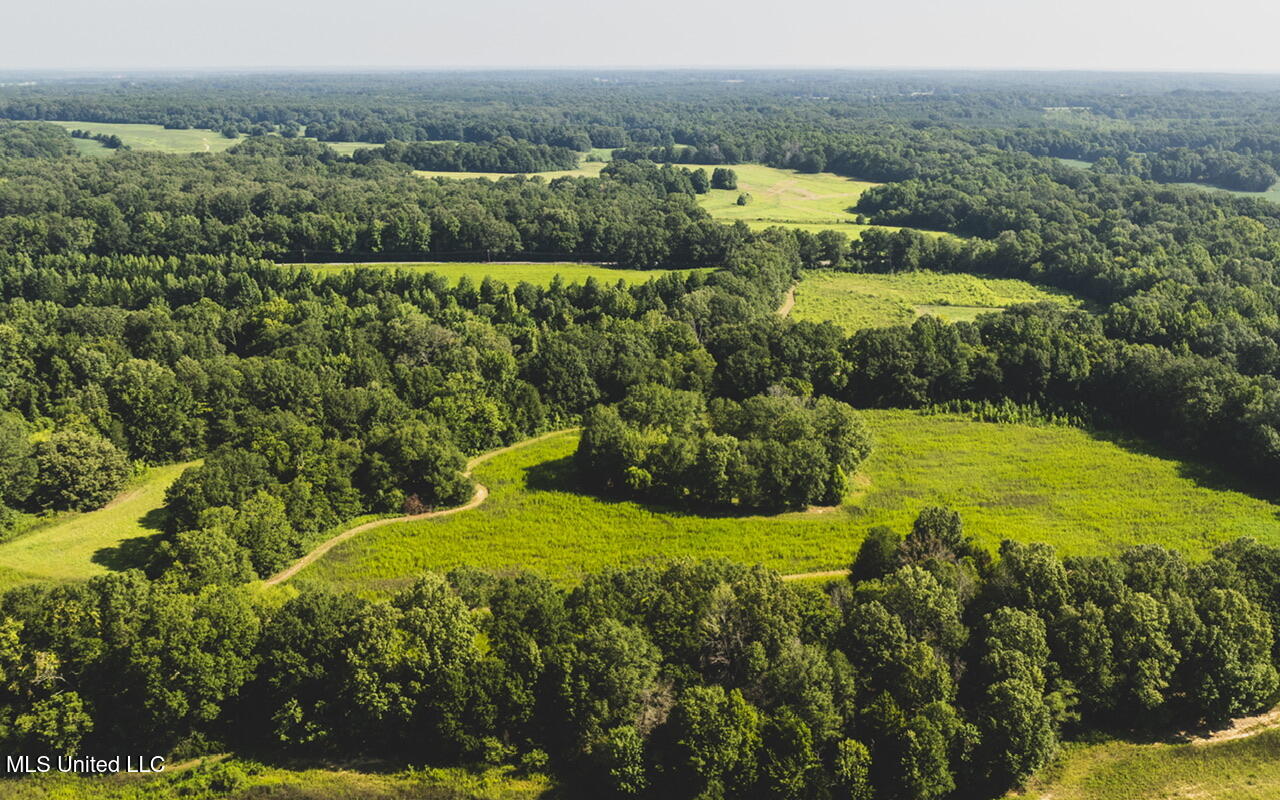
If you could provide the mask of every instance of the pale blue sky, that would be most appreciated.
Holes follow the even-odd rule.
[[[952,67],[1195,70],[1280,72],[1280,3],[1273,0],[885,0],[634,0],[623,3],[577,0],[204,0],[0,0],[0,69],[55,68],[295,67],[688,66]]]

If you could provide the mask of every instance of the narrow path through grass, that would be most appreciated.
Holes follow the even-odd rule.
[[[328,552],[334,547],[360,533],[393,523],[411,522],[443,517],[476,508],[488,499],[489,491],[483,484],[477,483],[472,497],[466,504],[448,509],[374,520],[351,528],[336,535],[321,543],[293,564],[264,581],[265,585],[275,585],[287,580]],[[468,461],[464,475],[470,476],[476,467],[494,457],[554,436],[572,432],[577,429],[563,429],[542,434],[538,436],[481,454]]]

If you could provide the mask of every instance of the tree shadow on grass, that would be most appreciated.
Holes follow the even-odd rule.
[[[1175,462],[1177,475],[1194,483],[1197,487],[1217,491],[1231,491],[1245,494],[1273,504],[1280,504],[1280,494],[1266,476],[1249,476],[1233,474],[1170,446],[1116,431],[1103,429],[1088,431],[1091,438],[1113,444],[1130,452]],[[1276,509],[1276,517],[1280,520],[1280,509]]]
[[[122,571],[136,568],[143,569],[151,560],[157,547],[164,538],[164,530],[168,517],[164,507],[151,510],[139,519],[140,526],[155,533],[137,536],[124,540],[115,546],[100,548],[91,557],[92,561],[114,571]]]

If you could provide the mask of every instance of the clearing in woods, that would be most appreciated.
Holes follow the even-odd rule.
[[[795,290],[795,304],[791,314],[794,319],[818,322],[833,321],[850,330],[910,323],[919,316],[929,314],[950,321],[971,321],[980,314],[996,311],[1018,303],[1047,301],[1070,307],[1080,307],[1081,301],[1063,292],[1040,287],[1021,280],[990,278],[961,273],[951,274],[921,271],[886,274],[873,274],[827,271],[807,271]]]
[[[1182,743],[1136,743],[1115,741],[1098,744],[1068,744],[1059,760],[1033,779],[1024,791],[1009,794],[1005,800],[1268,800],[1280,796],[1280,728],[1275,727],[1274,713],[1257,719],[1269,718],[1269,722]]]
[[[1161,543],[1200,558],[1221,542],[1246,534],[1280,545],[1278,506],[1237,491],[1214,489],[1223,479],[1196,466],[1137,451],[1074,428],[976,422],[957,415],[926,415],[909,411],[865,411],[877,444],[844,504],[838,508],[764,516],[703,515],[635,502],[602,498],[579,492],[573,461],[578,435],[565,433],[504,454],[476,468],[474,477],[491,492],[483,506],[443,519],[391,523],[344,541],[295,579],[378,595],[401,588],[424,570],[445,571],[462,564],[499,571],[532,570],[569,584],[588,571],[679,558],[722,558],[765,565],[786,574],[836,570],[848,565],[868,527],[884,524],[904,533],[923,506],[947,504],[962,513],[967,531],[992,550],[1005,537],[1054,543],[1064,555],[1115,552],[1128,544]]]
[[[589,277],[613,286],[618,280],[631,284],[640,284],[678,270],[650,269],[626,269],[590,264],[573,263],[487,262],[406,262],[398,263],[298,264],[292,266],[304,267],[322,275],[330,275],[362,268],[401,270],[418,273],[437,273],[453,284],[465,276],[478,283],[489,275],[511,286],[524,282],[548,287],[558,275],[565,283],[584,283]],[[711,268],[700,268],[707,272]]]
[[[160,125],[125,123],[106,123],[82,121],[56,121],[52,123],[70,130],[80,129],[95,134],[117,135],[128,146],[135,151],[172,153],[221,152],[236,144],[242,137],[228,139],[219,132],[205,129],[167,129]],[[83,154],[98,156],[108,156],[116,152],[93,140],[78,140],[74,142]]]
[[[136,566],[151,537],[159,532],[162,525],[165,491],[183,471],[200,462],[188,462],[153,468],[102,509],[89,512],[64,514],[45,524],[38,524],[19,536],[0,545],[0,588],[40,580],[82,580],[116,569]]]

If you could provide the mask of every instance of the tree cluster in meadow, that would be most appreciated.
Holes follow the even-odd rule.
[[[597,407],[587,414],[576,458],[583,479],[603,491],[629,494],[668,503],[775,510],[841,503],[852,475],[871,450],[871,437],[860,417],[847,404],[827,398],[802,398],[785,394],[783,390],[737,402],[717,397],[709,403],[702,394],[649,384],[632,388],[620,404]]]
[[[885,528],[871,531],[853,558],[851,577],[821,590],[786,583],[773,571],[720,562],[644,567],[593,574],[568,591],[532,574],[495,577],[469,569],[424,577],[386,601],[306,589],[281,603],[238,587],[212,586],[195,593],[131,572],[96,578],[85,584],[20,588],[0,596],[0,740],[8,752],[143,751],[190,753],[229,749],[261,756],[373,757],[419,763],[504,764],[559,774],[570,796],[696,798],[991,798],[1022,781],[1052,757],[1061,736],[1213,723],[1260,709],[1275,694],[1280,551],[1245,538],[1223,546],[1205,563],[1193,563],[1155,545],[1129,548],[1117,556],[1061,558],[1051,547],[1004,542],[995,558],[964,535],[955,512],[928,507],[905,536]]]

